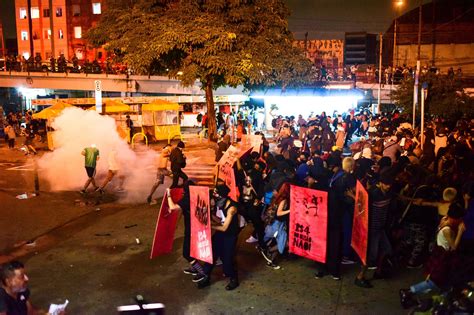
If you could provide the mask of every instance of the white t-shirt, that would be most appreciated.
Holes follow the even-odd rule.
[[[438,231],[437,238],[437,245],[441,247],[447,251],[451,250],[449,243],[444,234],[443,231],[451,230],[452,229],[448,226],[446,226],[444,227]]]
[[[108,156],[108,160],[109,170],[114,171],[120,170],[116,159],[117,152],[115,150],[111,150]]]

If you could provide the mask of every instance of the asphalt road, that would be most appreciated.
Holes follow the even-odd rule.
[[[342,281],[335,281],[328,277],[318,280],[313,277],[315,264],[307,259],[291,257],[282,259],[280,270],[269,269],[252,244],[244,243],[250,232],[248,227],[240,234],[237,261],[241,286],[231,293],[224,289],[227,282],[220,267],[215,268],[211,286],[200,290],[182,270],[187,265],[181,254],[183,236],[181,220],[179,224],[172,254],[150,260],[149,256],[159,207],[145,204],[119,204],[115,195],[108,192],[103,198],[91,193],[83,198],[76,192],[50,193],[44,185],[38,196],[23,200],[15,199],[16,195],[33,190],[33,173],[29,168],[29,160],[18,152],[9,152],[1,141],[0,149],[0,262],[16,258],[26,263],[33,304],[45,310],[50,304],[69,300],[68,314],[116,314],[116,306],[132,303],[134,296],[141,293],[148,301],[164,303],[169,314],[405,314],[398,303],[398,290],[422,279],[421,271],[417,270],[401,270],[390,279],[373,281],[374,289],[362,289],[352,285],[358,265],[345,266]],[[207,172],[212,169],[213,153],[202,144],[197,144],[196,149],[190,148],[188,155],[190,170],[194,177],[204,182],[208,180]],[[162,195],[164,187],[160,187],[157,196]]]

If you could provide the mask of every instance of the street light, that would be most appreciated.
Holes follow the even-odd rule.
[[[398,55],[397,38],[398,18],[400,15],[401,10],[404,4],[404,0],[396,0],[394,1],[394,5],[396,12],[396,16],[394,22],[394,38],[393,43],[394,41],[393,50],[393,66],[399,67],[398,66]]]

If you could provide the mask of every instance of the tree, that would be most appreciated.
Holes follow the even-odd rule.
[[[430,72],[420,77],[420,83],[426,82],[428,87],[427,97],[425,101],[425,113],[432,115],[450,118],[455,118],[463,114],[474,114],[473,102],[468,95],[464,93],[461,80],[457,78],[439,75]],[[401,81],[401,83],[396,90],[392,92],[391,96],[397,106],[401,107],[406,113],[412,114],[413,110],[413,101],[414,79],[410,77]],[[421,97],[421,89],[418,96]]]
[[[311,63],[298,48],[293,46],[293,38],[288,29],[287,19],[289,12],[282,0],[108,0],[106,4],[107,8],[97,26],[91,29],[86,37],[95,45],[105,45],[106,49],[114,51],[137,73],[154,73],[165,70],[169,77],[178,78],[186,86],[194,84],[196,80],[200,81],[205,91],[209,121],[209,139],[216,140],[216,118],[213,97],[213,89],[224,85],[235,86],[242,85],[248,89],[265,86],[300,86],[311,81]]]

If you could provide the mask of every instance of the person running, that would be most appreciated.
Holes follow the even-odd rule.
[[[158,157],[157,162],[157,167],[158,165],[156,180],[147,198],[147,204],[148,202],[151,206],[152,205],[156,204],[156,201],[152,199],[154,193],[160,184],[163,184],[165,176],[170,175],[170,172],[167,167],[171,152],[171,145],[167,144],[163,149],[160,156]]]
[[[87,173],[88,179],[85,184],[83,188],[80,192],[83,194],[85,194],[89,185],[92,184],[95,190],[97,190],[98,186],[96,185],[94,177],[96,172],[96,166],[97,162],[100,158],[100,154],[95,144],[91,144],[90,147],[88,147],[84,148],[81,154],[85,157],[85,168]]]
[[[109,167],[107,176],[102,185],[98,188],[96,190],[103,194],[105,188],[110,181],[118,174],[119,182],[119,186],[117,190],[118,192],[122,192],[124,191],[123,184],[125,180],[125,176],[119,172],[120,166],[119,168],[119,164],[117,161],[117,151],[114,149],[112,149],[109,154],[108,157],[108,163]]]
[[[170,188],[174,188],[178,187],[179,178],[182,178],[184,183],[188,180],[188,176],[181,170],[186,167],[186,158],[182,152],[185,146],[184,142],[180,141],[177,145],[171,152],[170,157],[171,165],[171,169],[173,176],[173,180],[172,184]]]

